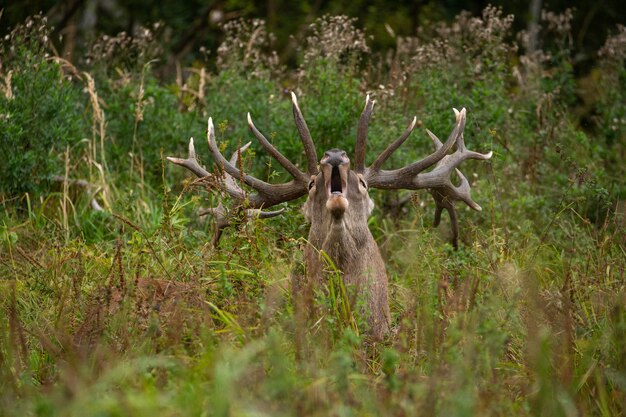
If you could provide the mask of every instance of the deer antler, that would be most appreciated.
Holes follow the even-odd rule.
[[[290,161],[275,148],[255,126],[249,112],[247,116],[249,128],[264,149],[282,165],[294,179],[284,184],[271,184],[244,173],[242,168],[238,166],[239,155],[250,146],[250,142],[238,149],[228,161],[222,154],[216,142],[212,118],[208,118],[207,131],[208,145],[214,159],[226,174],[222,183],[222,190],[229,194],[235,200],[249,207],[246,211],[246,218],[268,218],[282,214],[284,209],[268,212],[259,210],[295,199],[306,194],[308,190],[308,185],[311,175],[317,174],[317,158],[314,144],[306,123],[298,105],[296,95],[292,92],[292,103],[295,122],[307,157],[308,167],[308,173],[302,172]],[[193,137],[189,143],[189,154],[186,159],[167,157],[170,162],[185,167],[201,179],[212,175],[198,163],[194,146]],[[218,206],[203,210],[200,215],[213,215],[216,219],[216,232],[212,243],[217,244],[223,229],[231,224],[227,211],[220,203]],[[256,191],[253,195],[246,193],[239,184],[241,181]]]
[[[232,161],[227,160],[220,151],[216,142],[213,121],[209,118],[207,128],[208,145],[214,159],[226,173],[225,190],[234,198],[241,201],[246,201],[250,208],[266,208],[295,199],[307,193],[310,176],[317,174],[317,158],[314,144],[297,102],[296,96],[292,92],[292,100],[294,117],[307,158],[308,164],[308,173],[302,172],[290,161],[275,148],[255,126],[249,113],[247,117],[249,128],[259,142],[287,171],[294,179],[284,184],[271,184],[247,174]],[[204,177],[210,174],[197,163],[192,139],[190,143],[188,159],[168,157],[169,161],[187,168],[199,177]],[[254,189],[257,193],[246,195],[236,183],[235,178]],[[245,145],[240,151],[244,150],[249,145]]]
[[[420,160],[399,169],[391,170],[380,170],[383,163],[403,144],[415,127],[416,123],[415,117],[400,137],[393,142],[378,156],[370,167],[364,168],[364,159],[368,124],[374,104],[367,95],[365,107],[360,120],[357,132],[356,163],[356,170],[362,172],[370,187],[382,189],[405,189],[409,190],[428,189],[435,199],[436,205],[434,227],[440,223],[441,212],[445,208],[449,213],[452,225],[453,241],[454,248],[458,248],[458,222],[454,205],[456,201],[462,201],[475,210],[480,211],[481,207],[471,199],[469,182],[457,167],[464,161],[468,159],[486,160],[491,158],[492,152],[484,154],[468,150],[464,142],[463,132],[466,122],[466,111],[464,107],[461,111],[454,109],[457,123],[444,144],[428,129],[427,133],[435,145],[435,152]],[[461,183],[457,186],[453,184],[450,177],[453,170],[457,173]],[[448,153],[456,143],[456,150],[452,154]],[[433,166],[431,171],[423,172]]]
[[[225,172],[233,177],[238,178],[257,192],[252,195],[248,196],[248,203],[252,208],[270,207],[277,204],[295,199],[307,193],[310,176],[317,174],[317,158],[314,144],[297,102],[296,96],[292,92],[292,103],[295,122],[307,157],[308,167],[308,174],[299,170],[296,166],[277,150],[258,130],[252,121],[250,114],[248,112],[248,124],[251,131],[259,142],[293,177],[292,181],[281,184],[270,184],[246,174],[224,158],[216,144],[213,123],[210,117],[208,123],[208,138],[209,148],[214,158],[223,168]]]
[[[442,143],[433,133],[427,130],[427,133],[435,145],[435,151],[422,159],[399,169],[389,170],[381,170],[382,165],[407,139],[416,126],[415,116],[403,133],[382,152],[369,167],[365,166],[368,125],[372,115],[375,103],[368,95],[358,124],[354,163],[354,171],[362,175],[370,187],[382,189],[405,189],[409,190],[428,189],[436,201],[435,226],[439,224],[443,209],[447,210],[452,221],[453,243],[457,247],[458,225],[454,203],[460,200],[476,210],[481,210],[480,206],[471,199],[469,181],[458,169],[459,164],[468,159],[485,160],[491,158],[492,153],[482,154],[468,150],[465,145],[463,133],[466,122],[466,110],[455,111],[456,123],[446,142]],[[280,211],[267,213],[258,211],[305,195],[308,191],[308,185],[311,178],[318,174],[317,157],[314,144],[306,123],[298,105],[296,95],[291,92],[294,119],[305,151],[308,167],[306,173],[300,170],[269,142],[265,136],[255,127],[249,112],[247,116],[249,128],[261,145],[293,177],[291,181],[280,184],[270,184],[245,173],[238,163],[238,155],[248,147],[249,143],[245,145],[228,161],[222,154],[216,142],[212,119],[209,118],[207,128],[208,145],[214,159],[226,174],[221,188],[232,197],[248,207],[248,217],[258,216],[267,217],[280,214]],[[170,161],[188,169],[201,178],[209,176],[208,172],[198,164],[192,138],[189,147],[189,157],[185,159],[167,157]],[[218,206],[204,211],[217,217],[218,224],[227,225],[226,212],[223,207]],[[248,195],[240,186],[241,181],[256,191]],[[461,181],[459,185],[454,185],[451,180],[451,175],[454,170]],[[456,151],[449,153],[456,144]],[[223,227],[219,228],[217,239]]]
[[[217,246],[222,233],[224,229],[232,224],[232,218],[229,214],[227,209],[220,202],[216,207],[212,207],[198,211],[199,216],[211,215],[215,218],[216,224],[216,230],[212,242],[213,246]],[[284,207],[279,210],[273,211],[263,211],[259,209],[245,209],[245,219],[249,220],[257,218],[261,219],[265,219],[281,215],[285,211]]]
[[[211,215],[215,218],[216,228],[212,243],[216,247],[224,229],[232,224],[232,217],[220,201],[216,207],[210,207],[199,211],[199,216]],[[201,167],[197,160],[193,140],[191,137],[189,145],[189,155],[187,159],[167,157],[169,161],[181,166],[183,166],[195,173],[198,177],[203,178],[211,176],[205,169]],[[245,201],[246,195],[245,191],[238,185],[235,179],[227,173],[221,183],[222,190],[229,194],[235,200],[241,202]],[[245,219],[261,218],[262,219],[274,217],[283,213],[285,208],[275,211],[263,211],[259,209],[245,209]],[[235,166],[238,165],[241,153],[248,149],[252,142],[248,142],[231,155],[230,163]]]

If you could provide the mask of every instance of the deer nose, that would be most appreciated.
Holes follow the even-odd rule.
[[[332,149],[325,152],[324,156],[319,163],[329,165],[334,167],[346,164],[350,162],[350,161],[345,151],[337,149]]]

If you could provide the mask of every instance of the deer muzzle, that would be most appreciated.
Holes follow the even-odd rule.
[[[330,211],[334,218],[341,218],[348,208],[349,204],[347,197],[348,189],[348,177],[350,166],[350,161],[345,152],[337,149],[334,149],[326,152],[320,163],[320,168],[324,176],[326,190],[327,194],[326,209]]]

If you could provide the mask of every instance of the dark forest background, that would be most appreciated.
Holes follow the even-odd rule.
[[[263,2],[242,0],[216,1],[195,0],[158,2],[141,0],[121,1],[117,0],[17,1],[2,0],[0,4],[3,13],[0,22],[0,33],[5,34],[9,29],[22,22],[29,16],[42,12],[55,29],[53,33],[61,55],[72,61],[83,53],[87,44],[102,34],[114,35],[123,31],[134,35],[143,27],[151,27],[156,23],[160,23],[157,35],[168,59],[161,65],[170,66],[177,61],[187,64],[203,56],[200,49],[211,54],[223,40],[224,34],[221,28],[225,22],[239,18],[260,18],[266,22],[267,30],[275,35],[271,45],[284,64],[296,65],[296,47],[303,42],[308,26],[322,15],[345,15],[358,18],[358,25],[371,35],[370,47],[376,52],[396,45],[395,36],[414,36],[419,30],[426,30],[436,22],[451,21],[462,11],[467,11],[476,16],[489,4],[502,8],[505,15],[514,14],[513,34],[539,24],[542,8],[558,14],[569,8],[573,10],[571,37],[576,55],[572,61],[577,76],[587,74],[596,60],[596,52],[604,43],[608,34],[615,31],[616,25],[626,23],[626,2],[617,0],[541,1],[512,0],[480,1],[474,0],[416,1],[355,0],[342,2],[318,0],[314,1],[268,0]]]

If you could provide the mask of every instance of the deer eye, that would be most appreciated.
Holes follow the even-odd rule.
[[[308,189],[311,190],[313,187],[315,183],[315,181],[313,180],[311,180],[308,185]]]
[[[368,189],[368,187],[364,179],[360,178],[359,177],[359,181],[362,186],[366,189]]]

